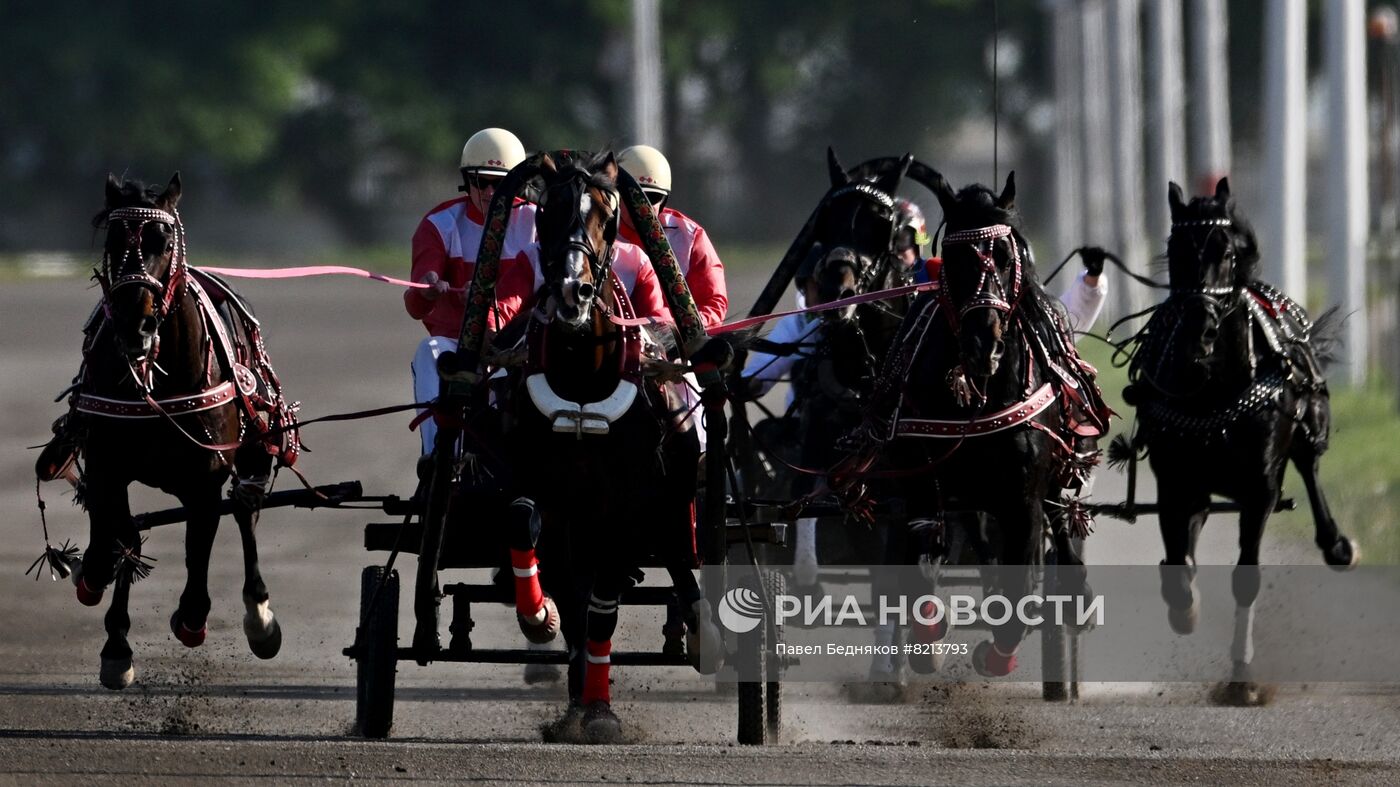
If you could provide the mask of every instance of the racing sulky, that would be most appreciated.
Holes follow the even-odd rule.
[[[1251,679],[1253,605],[1260,591],[1259,555],[1266,522],[1279,503],[1286,466],[1291,459],[1306,487],[1315,524],[1315,540],[1326,564],[1341,569],[1354,567],[1360,553],[1355,543],[1340,532],[1318,483],[1319,461],[1327,447],[1330,419],[1329,396],[1323,372],[1335,345],[1336,309],[1330,310],[1313,323],[1300,305],[1257,277],[1260,259],[1256,236],[1233,202],[1227,177],[1220,179],[1213,195],[1186,200],[1178,184],[1168,186],[1171,225],[1167,246],[1169,293],[1141,330],[1122,345],[1129,354],[1129,383],[1123,398],[1138,411],[1133,443],[1112,450],[1114,460],[1135,461],[1145,451],[1156,479],[1165,556],[1160,567],[1161,590],[1172,629],[1189,635],[1197,625],[1199,601],[1195,585],[1196,544],[1215,494],[1239,503],[1239,555],[1232,582],[1236,611],[1232,650],[1233,676],[1223,700],[1252,705],[1266,695]]]
[[[1078,357],[1063,313],[1038,282],[1031,249],[1016,225],[1014,172],[999,195],[980,183],[956,192],[935,172],[932,189],[943,209],[946,227],[937,289],[918,296],[892,346],[858,435],[859,449],[829,475],[832,489],[858,505],[871,478],[894,479],[905,504],[910,526],[891,533],[926,541],[932,554],[949,544],[948,527],[964,522],[948,515],[976,511],[990,516],[987,535],[997,565],[982,568],[988,590],[1015,600],[1027,596],[1049,532],[1060,564],[1060,587],[1071,595],[1088,593],[1085,571],[1071,540],[1088,534],[1091,523],[1079,494],[1099,456],[1095,443],[1111,415],[1095,383],[1095,370]],[[973,650],[973,667],[984,676],[1006,676],[1014,670],[1027,626],[1013,616]],[[946,622],[909,631],[916,641],[938,641],[947,635]],[[910,660],[916,672],[936,667]]]
[[[535,309],[522,316],[527,360],[511,372],[502,390],[504,422],[503,440],[510,502],[507,515],[517,613],[523,633],[533,642],[549,641],[561,630],[569,650],[568,708],[556,727],[565,730],[577,722],[589,742],[613,742],[622,738],[622,723],[610,705],[610,658],[620,595],[638,579],[638,566],[661,564],[668,569],[687,620],[687,652],[698,670],[713,674],[722,658],[719,634],[693,572],[697,563],[692,513],[701,447],[676,390],[645,375],[646,361],[665,358],[660,333],[626,322],[635,316],[621,272],[614,267],[620,203],[612,154],[544,153],[520,166],[538,168],[541,198],[537,221],[542,279]]]
[[[68,390],[70,410],[54,425],[55,436],[38,459],[36,470],[40,481],[67,478],[90,518],[90,543],[79,561],[76,550],[45,549],[48,561],[58,573],[71,573],[79,602],[96,607],[110,586],[114,593],[105,620],[107,639],[101,653],[100,682],[109,689],[124,689],[134,681],[128,602],[132,585],[150,572],[154,558],[143,555],[143,537],[129,507],[128,486],[136,481],[177,497],[188,513],[186,539],[187,583],[169,623],[176,638],[191,649],[205,642],[209,610],[208,569],[226,487],[232,477],[232,509],[241,533],[245,561],[244,630],[252,653],[267,660],[279,653],[282,635],[259,569],[255,527],[276,464],[291,467],[300,451],[295,418],[296,404],[287,402],[262,342],[259,325],[249,306],[220,280],[188,265],[185,231],[178,210],[183,186],[177,172],[164,189],[107,176],[105,205],[92,224],[106,233],[102,260],[94,275],[103,297],[85,326],[81,370]]]

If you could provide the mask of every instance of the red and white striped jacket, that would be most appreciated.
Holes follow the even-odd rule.
[[[466,288],[472,277],[483,231],[484,215],[463,196],[436,206],[422,219],[412,239],[412,281],[419,281],[429,272],[435,272],[453,288]],[[497,307],[488,326],[493,330],[503,326],[531,300],[535,289],[538,252],[535,224],[535,206],[521,200],[515,207],[509,223],[501,256],[496,292]],[[429,334],[456,339],[460,332],[465,306],[465,292],[450,292],[435,300],[428,300],[419,289],[411,288],[404,293],[405,308],[410,316],[423,322]]]
[[[722,324],[726,318],[728,302],[723,265],[704,228],[681,212],[671,208],[664,208],[659,217],[662,227],[673,250],[706,329]],[[631,244],[640,244],[639,237],[625,222],[620,229],[620,236]]]

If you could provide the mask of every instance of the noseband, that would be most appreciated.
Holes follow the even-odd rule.
[[[945,263],[940,269],[940,297],[956,330],[957,325],[972,309],[989,308],[1008,315],[1014,311],[1022,293],[1023,275],[1021,253],[1011,227],[1003,223],[985,227],[949,233],[942,242],[945,252]],[[959,308],[952,304],[946,260],[946,248],[957,245],[970,245],[978,258],[980,275],[972,297]],[[998,273],[994,253],[996,244],[1000,239],[1008,239],[1012,275],[1009,292]]]
[[[561,259],[567,256],[569,252],[576,251],[583,255],[588,265],[598,288],[608,279],[612,263],[612,251],[613,241],[605,239],[603,249],[595,249],[588,234],[584,229],[582,219],[578,214],[578,206],[581,195],[587,193],[588,185],[586,181],[590,176],[586,170],[578,169],[574,177],[574,183],[583,180],[582,192],[570,190],[572,208],[569,222],[565,230],[565,240],[555,247]],[[608,194],[614,212],[611,222],[618,221],[617,211],[618,201],[616,193]],[[562,299],[563,276],[558,282],[551,283],[550,288]]]
[[[104,292],[104,308],[110,316],[112,294],[123,287],[135,285],[151,290],[158,299],[156,318],[158,322],[166,317],[185,281],[186,267],[186,244],[185,235],[178,211],[167,212],[156,208],[140,207],[124,207],[112,210],[107,217],[108,222],[118,221],[125,224],[125,243],[120,258],[114,261],[109,253],[104,253],[103,267],[97,278]],[[174,253],[165,281],[156,278],[145,268],[142,252],[142,238],[145,226],[153,221],[171,225],[175,234]]]

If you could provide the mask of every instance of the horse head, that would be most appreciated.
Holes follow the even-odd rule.
[[[181,179],[177,171],[162,192],[136,181],[120,182],[109,173],[105,188],[105,206],[93,220],[94,228],[106,230],[103,258],[95,277],[104,291],[103,305],[113,329],[116,342],[129,361],[138,362],[155,356],[159,328],[173,307],[175,298],[183,284],[185,261],[183,228],[176,209],[181,195]]]
[[[1015,172],[1009,174],[1001,195],[980,184],[969,185],[956,193],[941,175],[935,175],[933,190],[944,212],[947,233],[943,242],[940,296],[956,337],[962,368],[973,377],[988,377],[996,373],[1006,348],[1004,337],[1029,273],[1023,258],[1024,242],[1012,225],[1015,218]]]
[[[832,186],[824,201],[819,221],[816,241],[825,252],[816,259],[811,275],[819,304],[851,297],[869,290],[890,267],[894,234],[895,194],[912,159],[912,154],[907,154],[891,166],[876,172],[860,172],[854,177],[844,169],[832,148],[828,148],[828,166]],[[825,319],[847,322],[855,318],[856,306],[824,313]]]
[[[542,155],[540,173],[544,183],[536,222],[541,252],[541,267],[544,279],[544,311],[564,328],[576,331],[591,330],[594,303],[607,294],[613,244],[617,235],[620,203],[615,181],[618,167],[612,152],[581,160],[558,160],[551,154]]]
[[[1214,352],[1223,319],[1242,304],[1241,294],[1245,285],[1256,276],[1259,258],[1256,236],[1246,221],[1236,212],[1227,177],[1218,182],[1214,195],[1193,198],[1187,203],[1177,183],[1169,184],[1168,197],[1172,222],[1167,251],[1170,292],[1168,303],[1178,316],[1177,338],[1188,352],[1182,357],[1201,368]]]

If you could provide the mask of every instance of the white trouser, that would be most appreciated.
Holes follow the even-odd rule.
[[[430,336],[421,341],[414,355],[411,366],[413,375],[413,391],[416,402],[426,402],[437,398],[440,390],[440,379],[436,364],[438,356],[445,351],[456,351],[457,341],[448,337]],[[426,455],[432,452],[437,430],[436,424],[431,417],[422,422],[418,428],[422,441],[422,453]]]
[[[685,381],[681,386],[681,394],[682,404],[689,413],[687,420],[693,424],[700,444],[701,453],[707,450],[707,437],[704,408],[701,402],[698,380],[692,371],[684,374]]]

